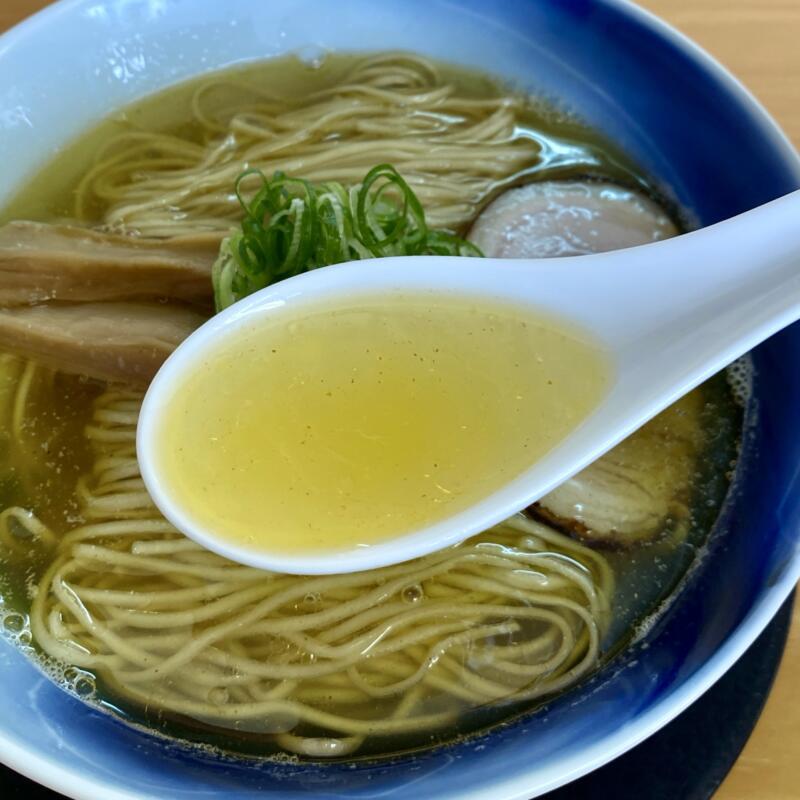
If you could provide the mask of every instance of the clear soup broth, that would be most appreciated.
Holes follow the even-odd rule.
[[[273,574],[234,564],[185,539],[159,514],[144,489],[135,455],[135,432],[143,391],[67,375],[9,354],[0,356],[0,585],[3,632],[68,691],[155,733],[260,757],[351,758],[387,755],[479,732],[568,690],[613,658],[674,591],[708,535],[727,490],[742,416],[724,376],[718,376],[676,404],[551,498],[471,540],[413,562],[353,575],[310,577]],[[465,236],[479,213],[506,188],[538,181],[608,181],[657,197],[646,177],[617,148],[561,110],[484,75],[407,54],[328,55],[317,68],[288,57],[199,78],[116,112],[57,155],[2,213],[2,219],[66,220],[154,238],[197,231],[226,232],[242,218],[233,188],[237,175],[248,166],[351,186],[373,165],[391,161],[417,193],[432,228]],[[326,476],[302,466],[291,482],[276,474],[252,524],[254,535],[274,536],[282,522],[276,505],[290,484],[305,487],[318,536],[335,535]],[[515,383],[491,357],[498,347],[506,357],[514,344],[486,342],[457,397],[437,396],[443,406],[479,391],[482,384]],[[337,362],[312,365],[307,372],[343,391],[335,411],[319,421],[327,438],[340,416],[352,427],[352,410]],[[168,447],[189,496],[207,477],[207,455],[198,445],[177,458],[177,445]],[[415,322],[420,342],[390,344],[400,361],[416,354],[432,359],[449,333],[426,327],[423,316]],[[492,441],[472,440],[445,465],[457,477],[481,449],[506,469],[504,437],[513,426]],[[380,375],[377,350],[362,348],[357,366],[369,370],[376,390],[399,396],[402,368]],[[536,388],[528,384],[504,397],[526,426],[536,414],[524,400]],[[182,432],[177,420],[164,437],[167,446],[209,423],[213,402]],[[277,399],[283,433],[306,399],[281,392]],[[584,414],[592,394],[564,376],[563,392]],[[385,533],[371,506],[356,537]],[[594,369],[578,351],[568,357],[584,379]],[[249,394],[249,375],[224,376]],[[357,349],[359,334],[354,323],[343,346]],[[363,478],[354,476],[352,492],[360,492]]]
[[[576,330],[520,307],[482,299],[434,296],[421,293],[354,298],[344,303],[327,301],[294,312],[291,308],[252,320],[228,335],[170,392],[156,437],[155,467],[163,488],[192,522],[225,542],[254,552],[290,554],[348,550],[407,534],[474,505],[522,473],[568,435],[592,412],[608,389],[612,363],[601,347]]]

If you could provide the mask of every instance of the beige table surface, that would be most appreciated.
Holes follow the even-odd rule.
[[[639,0],[642,4],[693,38],[732,71],[760,100],[783,127],[796,146],[800,146],[800,0]],[[800,691],[800,602],[796,609],[789,642],[777,680],[762,717],[739,759],[716,796],[716,800],[800,800]],[[0,0],[0,32],[47,4],[47,0]]]

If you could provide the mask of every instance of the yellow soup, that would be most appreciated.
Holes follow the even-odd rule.
[[[345,306],[317,305],[299,312],[283,311],[253,321],[223,339],[193,374],[175,389],[160,434],[159,458],[167,489],[196,522],[225,540],[251,549],[283,554],[344,549],[375,543],[432,524],[481,500],[524,471],[573,430],[598,405],[609,383],[610,364],[603,350],[576,332],[525,309],[463,298],[415,294],[357,298]]]

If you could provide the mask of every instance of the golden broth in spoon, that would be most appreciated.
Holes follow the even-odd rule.
[[[600,346],[554,320],[508,304],[419,293],[357,298],[345,306],[320,303],[301,311],[281,310],[245,323],[221,341],[189,377],[176,386],[161,424],[158,458],[164,486],[188,516],[219,538],[248,549],[280,553],[344,550],[406,534],[475,504],[528,468],[580,424],[599,403],[610,383],[611,363]]]

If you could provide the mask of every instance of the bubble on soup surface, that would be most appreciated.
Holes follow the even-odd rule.
[[[742,407],[746,406],[751,396],[753,375],[753,366],[751,356],[748,354],[738,359],[728,366],[726,373],[726,379],[733,395],[735,401]]]

